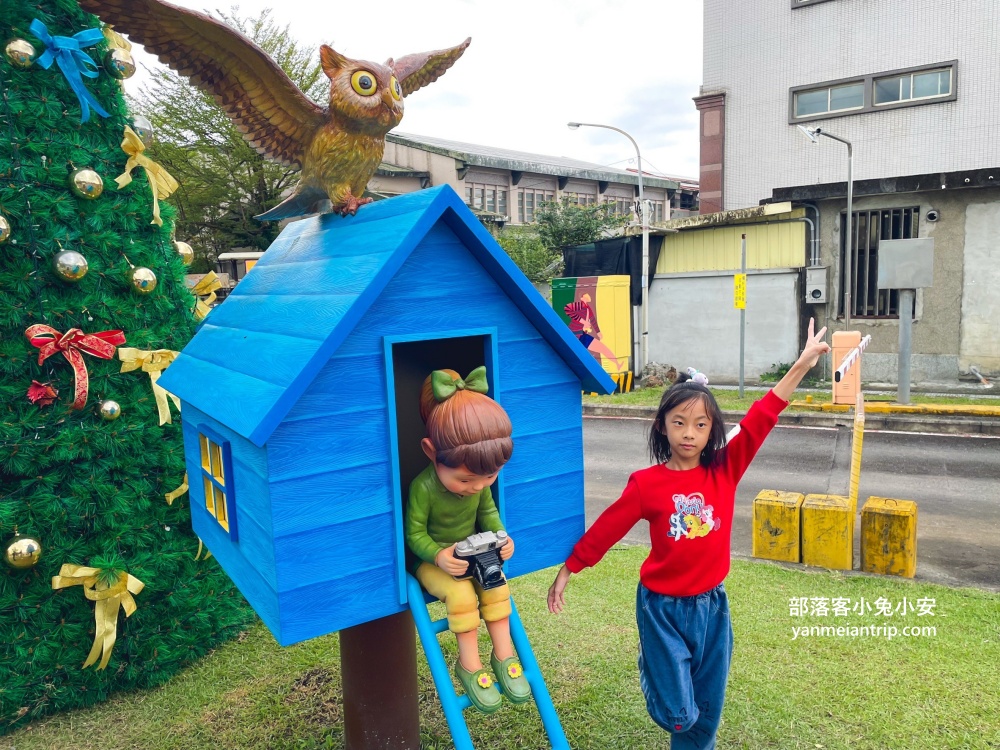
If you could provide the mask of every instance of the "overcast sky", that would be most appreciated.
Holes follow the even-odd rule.
[[[625,137],[611,131],[589,128],[570,131],[565,124],[570,120],[613,125],[629,132],[638,142],[646,170],[688,177],[698,177],[697,113],[693,101],[701,79],[702,3],[655,0],[628,3],[617,0],[453,0],[383,0],[379,3],[305,0],[241,0],[238,15],[253,16],[271,7],[273,18],[301,43],[316,46],[325,42],[348,57],[377,61],[452,46],[471,36],[472,42],[461,59],[441,79],[409,96],[399,131],[542,154],[565,156],[621,168],[635,168],[635,151]],[[198,10],[229,9],[230,5],[209,0],[173,0],[174,4]],[[140,64],[159,64],[150,56],[136,56]],[[128,83],[130,90],[143,80],[141,71]]]

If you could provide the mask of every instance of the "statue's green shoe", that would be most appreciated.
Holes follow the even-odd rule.
[[[502,701],[499,693],[493,685],[493,679],[485,668],[474,672],[470,672],[463,668],[460,661],[456,661],[454,672],[462,685],[472,704],[477,710],[485,714],[491,714],[500,708]]]
[[[531,697],[530,685],[524,676],[522,667],[517,657],[512,656],[501,661],[491,652],[491,666],[503,690],[504,694],[512,703],[519,704],[528,701]]]

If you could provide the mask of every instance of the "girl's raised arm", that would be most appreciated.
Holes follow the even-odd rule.
[[[831,351],[831,346],[822,340],[828,330],[824,326],[819,332],[814,334],[814,321],[811,317],[809,322],[807,339],[802,352],[798,359],[785,375],[772,389],[775,395],[787,402],[791,400],[791,396],[809,370],[816,365],[820,356]]]

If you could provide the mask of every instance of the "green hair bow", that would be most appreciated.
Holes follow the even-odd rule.
[[[455,379],[445,371],[433,371],[431,377],[432,390],[436,401],[440,403],[448,399],[458,390],[469,390],[488,395],[487,371],[485,366],[480,366],[472,371],[464,380],[461,378]]]

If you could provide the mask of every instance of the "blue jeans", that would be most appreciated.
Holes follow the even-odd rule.
[[[651,719],[671,734],[671,750],[715,750],[716,734],[720,722],[733,647],[733,637],[727,595],[722,584],[705,593],[689,597],[672,597],[652,592],[640,583],[637,592],[636,614],[640,640],[639,665],[640,683]]]

